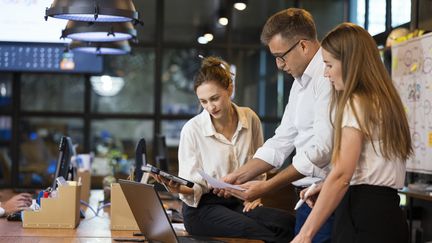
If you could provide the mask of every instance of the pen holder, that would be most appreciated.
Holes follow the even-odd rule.
[[[79,224],[80,216],[80,197],[81,185],[74,181],[68,181],[68,185],[60,186],[57,188],[58,192],[56,197],[52,198],[41,198],[40,210],[36,211],[23,211],[22,214],[23,228],[68,228],[73,229]]]
[[[130,230],[139,231],[139,228],[133,215],[129,205],[120,186],[120,184],[116,183],[112,183],[111,186],[111,230]]]

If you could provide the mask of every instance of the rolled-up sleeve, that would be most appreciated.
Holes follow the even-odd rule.
[[[256,158],[263,160],[269,164],[277,168],[281,167],[287,157],[291,154],[294,149],[294,140],[298,134],[297,130],[290,119],[289,113],[291,113],[290,108],[290,102],[286,107],[280,124],[276,130],[274,136],[266,141],[262,147],[258,149],[254,156]]]

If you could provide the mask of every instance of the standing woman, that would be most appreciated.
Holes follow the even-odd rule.
[[[332,169],[325,182],[310,194],[320,193],[315,203],[310,197],[307,201],[314,209],[293,242],[310,242],[314,235],[328,216],[336,209],[335,219],[332,237],[332,242],[349,243],[353,242],[360,243],[408,243],[408,228],[405,216],[399,206],[398,189],[403,187],[405,178],[405,162],[412,153],[410,132],[405,112],[400,98],[382,62],[375,42],[366,30],[354,24],[344,22],[328,33],[322,42],[323,58],[326,66],[325,75],[333,84],[332,110],[334,131],[334,147],[332,157]],[[304,190],[300,196],[304,197]]]
[[[195,79],[194,89],[202,107],[203,111],[185,124],[181,132],[178,155],[179,163],[179,176],[194,182],[194,188],[186,187],[159,177],[157,179],[165,184],[171,192],[178,192],[183,203],[183,211],[185,229],[192,235],[216,236],[223,237],[237,237],[263,240],[267,242],[287,242],[293,238],[294,217],[286,211],[262,207],[259,199],[253,202],[243,202],[236,198],[221,198],[211,192],[213,191],[197,171],[201,170],[215,178],[219,179],[238,168],[250,159],[263,142],[261,123],[257,115],[249,108],[236,106],[230,99],[233,92],[233,84],[229,66],[221,59],[214,57],[208,57],[203,60],[202,65]]]

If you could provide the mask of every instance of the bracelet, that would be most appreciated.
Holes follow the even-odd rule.
[[[3,217],[5,214],[5,209],[1,207],[1,201],[0,204],[0,217]]]

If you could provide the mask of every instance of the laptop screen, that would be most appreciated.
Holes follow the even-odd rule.
[[[137,223],[140,230],[148,240],[164,242],[178,242],[175,232],[163,207],[162,201],[160,199],[158,194],[152,185],[124,180],[119,180],[120,185]],[[146,203],[143,203],[144,199]]]

